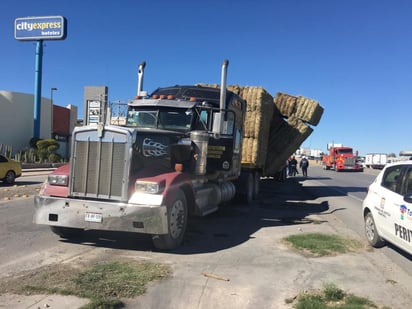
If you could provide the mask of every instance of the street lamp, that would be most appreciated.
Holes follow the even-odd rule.
[[[51,130],[50,135],[51,133],[51,138],[53,138],[53,92],[59,90],[55,87],[52,87],[50,90],[51,96],[50,94],[51,102],[51,126],[50,128]]]

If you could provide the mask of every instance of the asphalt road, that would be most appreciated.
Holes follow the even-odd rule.
[[[145,295],[124,301],[128,308],[292,308],[284,301],[304,291],[322,288],[325,283],[333,283],[348,292],[367,297],[378,304],[396,308],[408,308],[412,300],[412,291],[409,274],[381,249],[376,251],[367,245],[359,224],[359,204],[363,185],[358,183],[359,175],[352,174],[352,180],[334,180],[334,171],[320,171],[316,174],[316,167],[310,167],[308,178],[295,177],[279,183],[267,178],[262,181],[261,196],[252,207],[237,204],[224,207],[218,212],[191,222],[183,245],[179,249],[167,253],[154,251],[149,238],[141,235],[118,233],[100,233],[92,232],[79,242],[61,240],[50,232],[47,227],[33,225],[30,220],[33,212],[32,203],[29,199],[18,199],[0,203],[0,278],[17,275],[23,271],[29,271],[41,266],[56,263],[78,263],[85,260],[96,261],[109,257],[119,257],[137,260],[159,262],[170,265],[174,275],[169,279],[152,285]],[[293,234],[307,232],[332,233],[354,238],[366,244],[359,252],[329,257],[316,258],[302,255],[288,248],[282,241],[283,237]],[[0,308],[35,308],[47,306],[51,308],[76,308],[88,300],[56,296],[45,296],[25,297],[18,295],[0,295]],[[203,276],[204,271],[229,280],[220,280]]]

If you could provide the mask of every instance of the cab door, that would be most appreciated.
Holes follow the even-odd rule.
[[[395,197],[391,209],[392,233],[395,244],[406,251],[412,254],[412,165],[403,165],[402,177],[400,184],[400,194]]]
[[[405,202],[405,195],[412,194],[412,165],[398,165],[392,172],[399,173],[395,190],[387,193],[385,197],[385,206],[384,208],[388,215],[386,224],[385,225],[385,233],[381,235],[392,243],[410,253],[412,252],[412,205],[411,200]],[[382,186],[391,174],[392,173],[388,173],[383,179]]]
[[[6,165],[8,165],[8,161],[4,156],[0,155],[0,179],[4,178],[8,168],[10,168]]]
[[[380,184],[373,189],[374,196],[374,208],[378,216],[374,216],[378,230],[381,236],[388,241],[393,242],[395,238],[394,233],[394,227],[395,215],[401,205],[403,197],[400,192],[401,190],[401,182],[403,170],[404,170],[403,165],[395,165],[397,166],[388,167],[383,174]]]

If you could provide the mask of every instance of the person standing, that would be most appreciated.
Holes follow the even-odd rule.
[[[309,162],[307,158],[304,156],[303,156],[300,162],[300,168],[302,169],[302,173],[304,177],[307,177],[307,170],[309,166]]]
[[[297,159],[296,161],[295,156],[292,156],[291,160],[289,162],[289,176],[297,176],[295,175],[299,172],[297,172]]]

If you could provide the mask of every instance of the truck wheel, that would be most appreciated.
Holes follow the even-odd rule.
[[[256,200],[258,198],[260,187],[260,174],[259,172],[255,172],[253,175],[254,184],[253,189],[253,200]]]
[[[365,226],[365,232],[367,239],[371,246],[378,248],[383,247],[385,243],[379,235],[372,215],[369,211],[364,218]]]
[[[182,190],[178,190],[175,197],[168,208],[168,234],[160,235],[154,235],[152,238],[153,244],[157,249],[162,250],[171,250],[177,248],[182,243],[184,235],[186,230],[188,218],[188,214],[187,203],[186,197]]]
[[[253,200],[255,183],[254,178],[252,173],[246,173],[245,176],[245,190],[242,195],[243,195],[243,199],[248,205],[252,204]]]
[[[81,236],[83,234],[84,230],[76,228],[72,228],[56,226],[50,226],[51,231],[55,234],[61,237],[66,239],[77,238]]]

